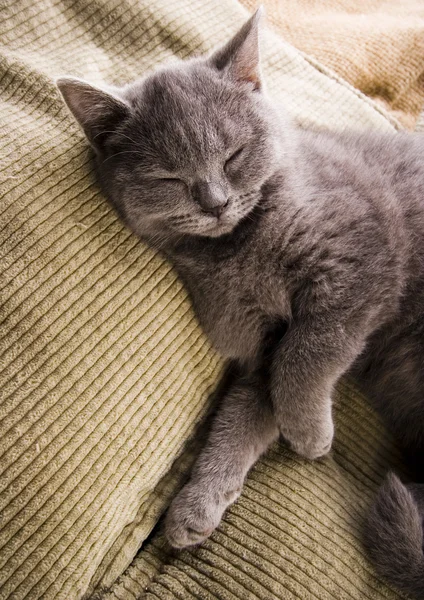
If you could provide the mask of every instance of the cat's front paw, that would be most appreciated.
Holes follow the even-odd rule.
[[[325,456],[331,449],[334,432],[334,426],[331,416],[325,420],[320,422],[312,422],[307,424],[303,423],[296,427],[289,427],[286,423],[282,423],[280,427],[281,434],[288,443],[293,451],[305,458],[312,460]]]
[[[190,481],[179,493],[171,504],[165,519],[165,534],[172,547],[181,548],[199,544],[209,537],[214,530],[219,525],[223,513],[228,505],[236,499],[238,492],[223,495],[216,491],[205,490],[202,486]]]

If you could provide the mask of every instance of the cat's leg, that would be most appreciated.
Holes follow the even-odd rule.
[[[213,422],[207,443],[194,466],[190,480],[176,497],[169,508],[165,523],[166,535],[172,546],[180,548],[200,543],[209,536],[218,525],[226,508],[238,498],[247,473],[258,458],[279,435],[279,431],[274,419],[271,402],[266,396],[264,388],[260,381],[252,377],[241,380],[234,384],[225,398]]]
[[[392,472],[387,476],[367,517],[364,540],[370,554],[380,573],[390,581],[416,598],[424,598],[424,566],[423,543],[424,503],[424,321],[420,319],[396,332],[383,331],[381,335],[376,335],[367,348],[367,352],[355,366],[353,372],[369,398],[384,418],[403,448],[409,469],[409,474],[414,480],[422,483],[403,483]],[[409,315],[407,310],[402,315]]]
[[[367,352],[353,368],[352,373],[374,406],[385,420],[388,426],[395,435],[405,453],[407,461],[414,469],[414,478],[424,483],[424,322],[417,322],[389,336],[387,331],[375,336],[367,347]]]
[[[306,321],[301,324],[292,326],[274,352],[271,368],[270,391],[276,418],[281,434],[295,452],[309,459],[314,459],[324,455],[330,450],[334,432],[331,395],[335,384],[364,348],[365,336],[357,335],[347,335],[345,327],[337,327],[332,324],[315,323]]]

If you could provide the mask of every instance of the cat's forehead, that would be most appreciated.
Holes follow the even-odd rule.
[[[198,118],[202,118],[210,122],[218,117],[228,113],[230,107],[234,110],[234,102],[240,102],[240,95],[226,82],[221,80],[213,70],[200,65],[193,65],[189,63],[157,72],[144,81],[143,100],[144,107],[156,117],[162,117],[165,121],[168,117],[181,119],[189,121]]]
[[[161,71],[146,80],[138,101],[137,125],[144,142],[159,156],[170,161],[177,167],[183,163],[195,163],[203,159],[207,160],[232,146],[242,133],[246,136],[250,128],[247,116],[246,103],[241,94],[222,81],[209,69],[200,67],[178,68]]]

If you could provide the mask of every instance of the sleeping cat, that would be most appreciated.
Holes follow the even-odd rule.
[[[331,133],[300,130],[264,93],[259,64],[258,33],[260,14],[259,10],[226,45],[205,58],[195,58],[160,70],[126,87],[100,89],[78,79],[62,78],[56,83],[95,151],[97,174],[103,189],[123,220],[134,232],[169,257],[184,280],[202,326],[217,349],[238,365],[238,375],[228,392],[213,423],[208,440],[193,469],[191,479],[174,500],[167,514],[166,533],[171,545],[180,548],[202,542],[216,528],[226,508],[239,496],[248,469],[279,435],[300,455],[312,459],[325,455],[331,448],[333,433],[331,397],[336,382],[345,372],[353,371],[407,451],[423,464],[424,428],[424,138],[413,134]],[[380,571],[402,588],[424,599],[424,573],[422,519],[424,512],[424,486],[403,484],[392,473],[386,480],[369,519],[367,544]]]

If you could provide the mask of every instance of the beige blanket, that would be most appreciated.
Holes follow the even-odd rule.
[[[424,2],[420,0],[263,0],[270,23],[283,39],[332,69],[352,85],[384,106],[406,127],[413,129],[416,120],[424,105]],[[240,0],[250,11],[259,3],[255,0]]]

